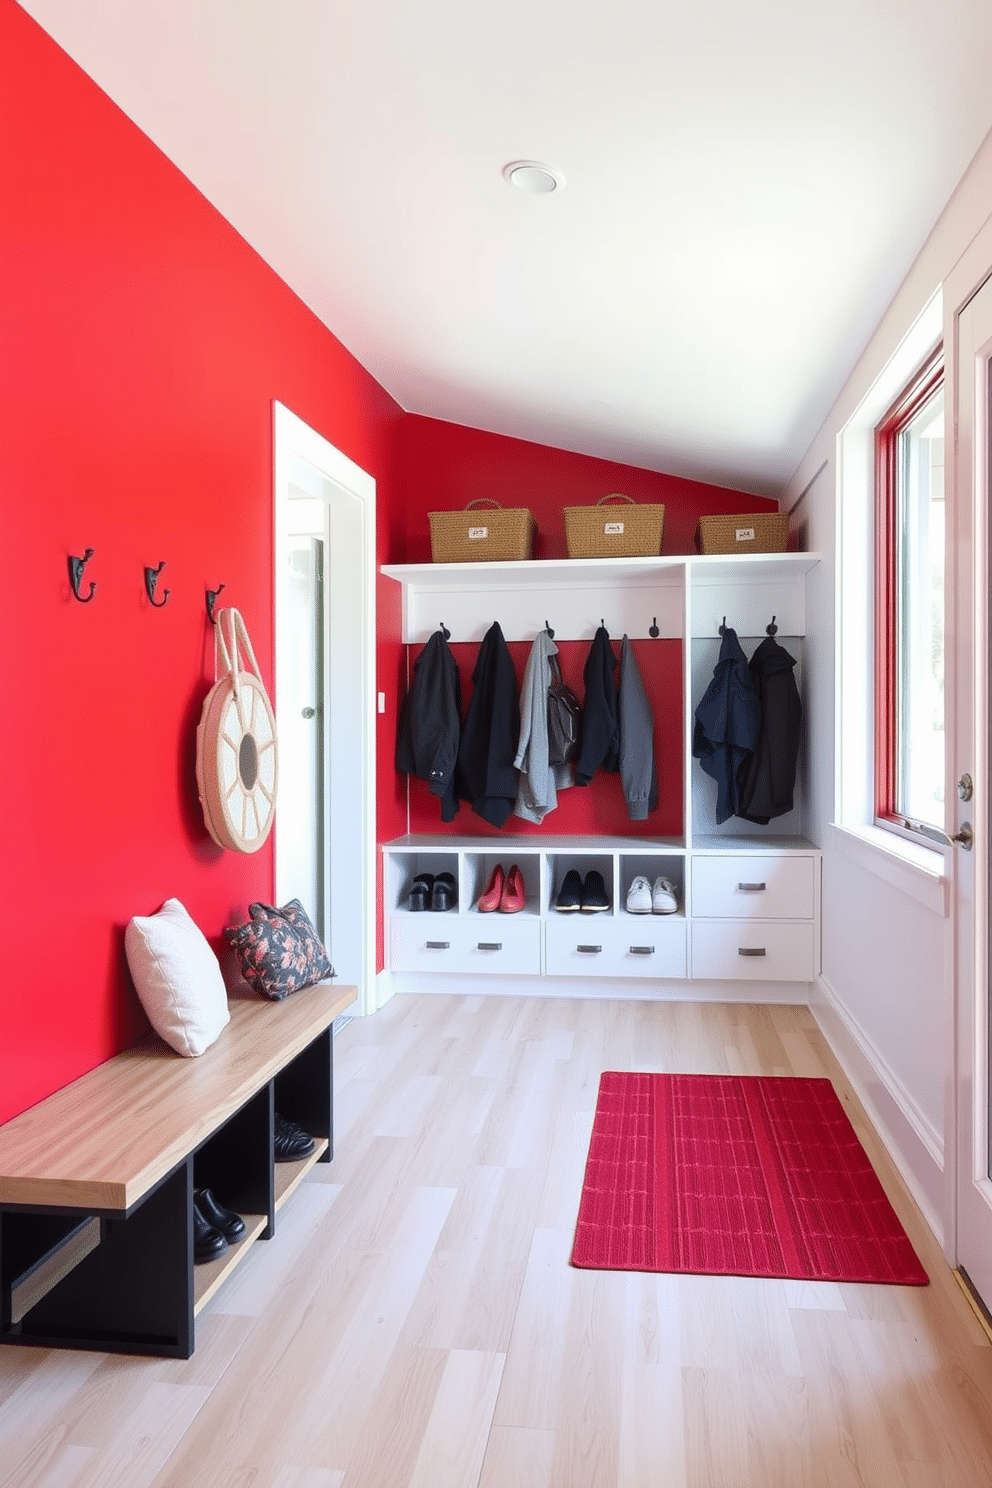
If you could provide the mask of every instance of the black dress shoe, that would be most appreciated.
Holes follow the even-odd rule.
[[[603,877],[598,871],[592,870],[586,874],[582,887],[580,908],[582,912],[587,913],[608,911],[610,907],[610,900],[606,892]]]
[[[194,1251],[194,1263],[213,1261],[222,1255],[228,1247],[228,1242],[223,1233],[209,1222],[194,1198],[193,1209]]]
[[[276,1162],[296,1161],[311,1154],[315,1147],[314,1139],[295,1123],[275,1112],[274,1131],[274,1149]]]
[[[431,891],[430,902],[430,910],[437,912],[444,912],[454,908],[457,902],[457,890],[455,880],[452,874],[444,872],[435,876]]]
[[[558,912],[576,912],[580,910],[582,902],[582,881],[578,872],[574,869],[568,871],[559,889],[554,908]]]
[[[427,911],[429,907],[434,883],[434,875],[427,873],[417,874],[413,880],[409,892],[408,905],[410,911]]]
[[[220,1232],[230,1244],[244,1237],[246,1229],[243,1219],[232,1211],[220,1205],[210,1189],[194,1190],[194,1199],[197,1207],[207,1223]]]

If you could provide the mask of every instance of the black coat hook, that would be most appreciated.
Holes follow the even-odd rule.
[[[654,639],[659,638],[660,632],[657,622],[657,618],[653,617],[652,625],[649,628],[649,636]]]
[[[83,576],[86,565],[94,555],[94,549],[87,548],[82,557],[72,556],[67,556],[67,563],[70,585],[74,596],[80,603],[88,603],[94,598],[97,586],[94,581],[90,581],[89,594],[84,598],[80,591]]]
[[[145,584],[150,604],[156,608],[164,607],[169,599],[171,590],[165,589],[161,600],[157,601],[155,595],[158,578],[165,565],[165,559],[155,568],[145,566],[144,570]]]
[[[721,636],[725,635],[726,629],[726,616],[724,616],[721,624],[719,627],[719,633]]]
[[[211,622],[214,622],[215,617],[214,613],[216,604],[220,594],[226,586],[222,582],[216,590],[207,589],[205,592],[207,613]]]
[[[442,620],[440,623],[440,630],[445,641],[449,641],[451,633]]]
[[[774,614],[771,623],[766,628],[766,634],[772,637],[777,634],[777,630],[778,628],[775,622],[776,618]]]
[[[554,639],[555,633],[546,618],[545,623],[546,634],[548,634],[549,638]]]

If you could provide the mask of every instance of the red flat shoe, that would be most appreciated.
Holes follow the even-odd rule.
[[[501,900],[504,890],[504,873],[501,865],[497,864],[493,870],[487,887],[477,904],[478,911],[484,913],[495,911],[501,907]]]
[[[508,871],[499,904],[500,911],[506,913],[517,913],[525,907],[526,899],[526,892],[522,873],[517,865],[513,864]]]

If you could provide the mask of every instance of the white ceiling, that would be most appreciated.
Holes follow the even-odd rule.
[[[992,0],[474,0],[22,0],[23,5],[188,176],[406,410],[636,464],[774,495],[793,472],[869,336],[992,122]],[[565,174],[565,188],[551,196],[524,196],[502,180],[503,164],[520,157],[548,162]]]

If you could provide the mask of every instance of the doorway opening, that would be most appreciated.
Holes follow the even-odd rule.
[[[274,823],[276,902],[299,898],[321,932],[339,981],[358,987],[358,1011],[374,1010],[375,884],[374,582],[375,480],[278,401],[274,405],[275,714],[280,743],[280,791]]]

